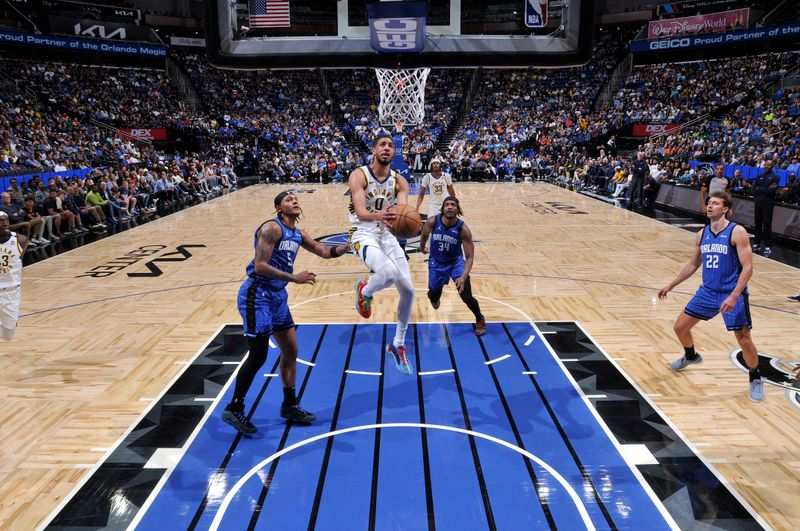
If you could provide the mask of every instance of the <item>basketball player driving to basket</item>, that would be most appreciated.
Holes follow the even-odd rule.
[[[387,210],[390,206],[408,203],[408,183],[405,178],[390,168],[390,163],[394,154],[394,141],[388,133],[382,132],[374,138],[372,150],[373,159],[370,164],[358,168],[349,175],[351,198],[349,216],[352,227],[350,231],[350,242],[353,250],[372,272],[368,280],[361,278],[356,282],[356,309],[363,318],[370,318],[372,310],[372,300],[375,293],[394,284],[400,296],[395,337],[387,347],[387,352],[393,356],[397,368],[402,374],[413,375],[413,369],[406,354],[405,341],[413,303],[414,291],[409,268],[404,252],[397,239],[389,230],[396,214]]]

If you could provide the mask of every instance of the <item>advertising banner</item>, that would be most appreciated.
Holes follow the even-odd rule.
[[[139,9],[96,4],[92,3],[67,0],[41,0],[42,5],[48,10],[66,14],[74,14],[81,17],[88,15],[106,20],[114,20],[124,22],[138,22],[141,18],[141,12]]]
[[[646,40],[632,41],[630,45],[630,51],[634,53],[645,52],[654,52],[722,45],[743,43],[771,39],[782,39],[800,37],[800,23],[793,23],[784,25],[714,34],[706,34],[695,36],[689,36],[652,40]]]
[[[634,124],[633,127],[632,135],[636,137],[647,137],[659,134],[678,132],[682,128],[680,124],[669,123],[671,124]]]
[[[657,5],[657,13],[659,16],[664,15],[674,15],[686,12],[695,12],[701,9],[709,9],[714,8],[719,9],[719,7],[724,5],[741,4],[742,0],[691,0],[682,2],[664,3]]]
[[[150,44],[126,42],[97,40],[65,37],[47,36],[0,29],[0,43],[57,48],[65,50],[80,51],[99,53],[114,53],[130,55],[140,55],[154,57],[167,57],[167,47]]]
[[[170,45],[173,46],[195,47],[199,47],[206,48],[206,40],[203,38],[194,38],[188,37],[170,36]]]
[[[167,139],[166,128],[121,128],[118,130],[120,138],[134,138],[142,140],[163,141]]]
[[[56,34],[72,35],[91,38],[157,42],[153,33],[148,27],[138,25],[87,19],[83,19],[53,15],[48,16],[50,32]]]
[[[666,183],[661,183],[655,203],[693,212],[699,214],[699,189]],[[772,228],[772,233],[791,238],[800,239],[800,210],[792,206],[776,204],[773,211]],[[754,226],[754,201],[750,198],[734,196],[732,213],[729,215],[729,219],[750,227]]]
[[[688,36],[702,33],[721,32],[739,29],[746,29],[749,24],[749,8],[687,17],[651,21],[648,26],[648,40],[672,37]]]

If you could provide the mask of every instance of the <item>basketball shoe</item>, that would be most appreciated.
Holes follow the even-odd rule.
[[[387,352],[393,356],[396,367],[402,373],[408,375],[413,375],[413,368],[407,356],[405,346],[396,347],[393,343],[390,343],[387,348]]]
[[[316,416],[312,413],[303,409],[299,404],[288,405],[284,403],[281,405],[280,414],[281,417],[290,421],[302,424],[309,424],[316,420]]]
[[[475,325],[475,332],[476,336],[482,336],[487,332],[485,319],[481,318],[483,319],[478,320]]]
[[[367,285],[367,281],[363,278],[358,280],[355,286],[356,296],[356,311],[364,318],[371,318],[371,304],[373,297],[369,297],[362,294],[363,288]]]
[[[749,399],[754,402],[759,402],[763,401],[764,397],[763,382],[761,378],[757,378],[750,382],[749,387]]]
[[[689,360],[685,355],[669,364],[672,371],[680,371],[692,364],[697,364],[702,363],[703,359],[699,353],[695,359]]]
[[[245,435],[250,435],[255,433],[258,429],[247,419],[243,408],[240,410],[229,409],[229,405],[223,412],[221,416],[222,420],[234,427],[236,430]]]

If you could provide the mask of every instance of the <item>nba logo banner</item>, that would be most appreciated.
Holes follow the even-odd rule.
[[[540,28],[546,26],[547,22],[547,16],[548,4],[547,0],[542,1],[536,0],[526,0],[525,21],[526,26],[532,28]]]
[[[370,44],[373,49],[379,52],[398,53],[419,52],[423,50],[425,45],[427,2],[383,2],[367,5],[370,31]]]

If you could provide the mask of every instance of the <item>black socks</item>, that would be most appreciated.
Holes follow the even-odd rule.
[[[283,389],[284,397],[283,401],[283,405],[288,406],[292,406],[296,404],[295,387],[284,387]]]
[[[241,399],[233,398],[233,400],[227,405],[225,409],[231,411],[244,411],[244,401]]]
[[[749,369],[749,381],[751,382],[755,380],[755,379],[759,379],[761,378],[760,373],[758,368],[754,368],[756,369]]]
[[[698,356],[698,355],[695,351],[694,345],[693,345],[689,347],[684,347],[685,352],[685,356],[687,360],[695,360]]]

